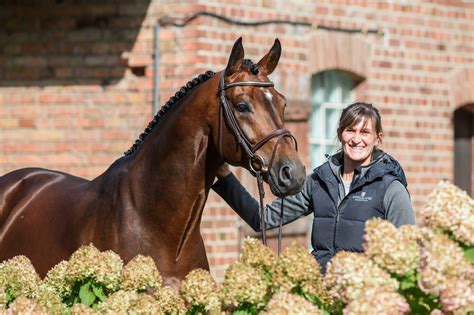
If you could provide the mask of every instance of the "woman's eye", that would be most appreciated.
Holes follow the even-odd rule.
[[[247,103],[241,102],[242,103],[238,103],[236,106],[237,111],[241,112],[245,112],[249,111],[249,105]]]

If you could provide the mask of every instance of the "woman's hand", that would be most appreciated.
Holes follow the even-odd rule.
[[[217,172],[217,178],[220,179],[227,176],[231,174],[231,173],[228,162],[227,164],[225,161],[218,169]]]

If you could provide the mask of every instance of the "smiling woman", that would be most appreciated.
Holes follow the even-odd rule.
[[[368,165],[372,161],[374,149],[381,144],[383,134],[380,114],[377,109],[370,104],[366,103],[354,103],[344,109],[341,115],[339,126],[337,130],[338,138],[342,145],[342,149],[344,153],[344,170],[342,176],[343,181],[352,181],[355,168]]]
[[[400,165],[393,157],[379,149],[383,137],[381,118],[377,109],[369,103],[358,102],[347,106],[342,112],[337,130],[338,138],[341,143],[341,150],[332,156],[308,176],[302,191],[285,199],[285,206],[283,214],[283,224],[289,223],[303,216],[314,213],[312,236],[312,252],[324,271],[328,262],[337,252],[342,250],[358,252],[362,251],[365,221],[376,217],[386,219],[398,227],[407,224],[414,224],[415,220],[403,170]],[[224,165],[218,171],[219,180],[214,184],[213,189],[224,198],[239,215],[255,230],[261,230],[258,204]],[[267,229],[279,226],[281,199],[277,199],[266,206],[265,219]]]

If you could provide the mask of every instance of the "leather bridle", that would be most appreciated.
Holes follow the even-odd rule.
[[[293,141],[297,151],[297,142],[295,138],[288,130],[283,128],[274,130],[255,144],[251,142],[241,128],[234,114],[230,104],[226,96],[226,90],[233,87],[241,86],[264,87],[273,87],[274,83],[270,81],[241,81],[228,83],[226,84],[224,80],[226,72],[222,72],[219,85],[219,97],[220,101],[219,114],[218,147],[219,153],[225,161],[222,145],[222,139],[224,118],[239,144],[249,157],[249,171],[257,178],[257,182],[260,199],[260,221],[262,233],[262,243],[267,246],[266,235],[265,219],[263,201],[264,196],[263,179],[263,175],[268,173],[272,166],[276,151],[278,146],[285,137],[290,137]],[[268,165],[262,156],[257,153],[258,150],[273,138],[277,138],[273,148],[270,160]],[[278,247],[279,254],[281,250],[281,223],[283,212],[283,198],[280,219],[280,223]]]

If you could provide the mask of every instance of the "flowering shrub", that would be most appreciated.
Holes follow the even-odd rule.
[[[91,244],[89,245],[80,247],[77,251],[72,254],[67,264],[63,267],[58,267],[58,273],[64,268],[64,279],[66,287],[62,290],[69,293],[63,297],[65,303],[69,306],[79,303],[94,307],[100,302],[105,300],[108,294],[118,290],[121,284],[123,263],[120,257],[112,251],[101,252]]]
[[[407,225],[398,229],[389,222],[381,219],[374,219],[368,221],[365,226],[366,233],[364,237],[364,252],[368,258],[386,270],[387,272],[401,276],[414,271],[416,268],[420,259],[420,247],[418,243],[418,237],[413,234],[413,226]]]
[[[231,311],[240,311],[254,313],[261,311],[268,300],[268,296],[270,287],[265,281],[265,277],[261,271],[241,262],[233,262],[226,271],[224,280],[221,286],[221,298],[224,306]]]
[[[8,305],[19,296],[24,296],[30,298],[34,298],[37,296],[38,286],[41,281],[29,259],[27,257],[19,255],[21,256],[16,256],[6,261],[0,265],[0,288],[2,288],[5,295],[6,304]]]
[[[421,220],[420,225],[428,227],[434,230],[438,230],[449,235],[464,247],[474,247],[474,200],[464,191],[447,181],[441,181],[438,185],[428,197],[427,205],[420,211],[419,216]]]
[[[318,307],[306,300],[301,296],[282,291],[273,295],[268,304],[266,310],[262,313],[266,315],[277,314],[305,314],[311,315],[325,314],[322,310],[318,309]]]
[[[120,290],[113,293],[106,299],[103,302],[99,303],[97,309],[101,312],[105,313],[109,312],[116,313],[126,313],[131,307],[134,303],[139,297],[139,293],[132,291]]]
[[[326,285],[332,298],[339,300],[346,304],[362,296],[368,291],[374,290],[381,291],[394,292],[398,289],[398,284],[396,280],[390,277],[391,276],[368,258],[368,257],[361,253],[343,252],[338,252],[328,264],[326,275],[324,279]]]
[[[57,295],[62,296],[68,296],[71,294],[72,288],[70,284],[66,279],[66,273],[68,262],[66,261],[62,261],[56,265],[51,269],[48,272],[43,282],[44,285],[54,291]]]
[[[240,261],[244,264],[250,266],[254,268],[260,269],[266,274],[270,275],[274,270],[275,266],[277,262],[277,258],[275,254],[267,247],[263,245],[261,241],[253,238],[248,237],[244,239],[244,240],[240,256]]]
[[[142,255],[137,255],[123,268],[122,273],[122,281],[121,288],[125,290],[134,290],[138,292],[143,292],[150,288],[155,290],[160,288],[163,282],[155,263],[151,257],[146,257]]]
[[[206,311],[220,311],[221,305],[219,295],[219,290],[217,284],[207,270],[199,269],[195,269],[189,273],[181,283],[180,292],[185,302],[190,305],[190,313],[194,314],[201,313],[206,313]]]
[[[7,314],[48,314],[48,310],[35,301],[34,299],[28,298],[25,296],[21,296],[15,299],[15,300],[10,306],[7,312]]]
[[[464,314],[470,311],[474,311],[474,260],[472,256],[472,238],[474,234],[474,202],[467,194],[448,182],[442,181],[428,198],[428,203],[421,212],[421,221],[418,226],[403,226],[397,229],[387,221],[374,219],[367,222],[364,249],[364,254],[381,267],[391,274],[392,278],[397,280],[399,284],[398,291],[407,301],[412,313],[429,313],[437,310],[457,314]]]
[[[282,254],[278,259],[273,277],[273,285],[277,290],[289,292],[296,294],[310,301],[316,305],[324,309],[330,309],[333,307],[331,299],[324,286],[319,264],[317,262],[307,249],[302,246],[293,243],[284,250]]]
[[[187,310],[185,306],[185,303],[181,296],[173,289],[171,287],[165,286],[160,289],[160,290],[155,292],[154,296],[157,300],[160,306],[162,313],[169,314],[186,314]]]
[[[410,309],[405,299],[399,294],[395,292],[374,290],[372,289],[359,296],[347,304],[343,311],[343,315],[363,315],[367,314],[390,315],[406,314]]]
[[[120,285],[123,263],[120,257],[112,251],[101,252],[91,244],[87,246],[83,246],[73,253],[68,262],[65,273],[65,280],[70,283],[81,282],[86,282],[90,280],[107,290],[114,291],[118,289]]]
[[[423,208],[419,225],[396,228],[389,222],[379,219],[371,219],[366,224],[363,253],[338,252],[328,264],[326,275],[321,274],[319,265],[305,247],[293,243],[278,257],[257,239],[245,238],[239,261],[234,262],[226,271],[224,281],[219,285],[214,281],[208,271],[200,269],[193,270],[183,280],[179,291],[163,285],[163,280],[153,260],[140,254],[124,266],[120,257],[111,251],[101,252],[91,244],[80,248],[66,261],[60,262],[49,271],[44,280],[40,279],[30,261],[24,256],[18,256],[0,263],[0,313],[13,314],[180,314],[342,314],[346,315],[365,314],[474,314],[474,259],[473,250],[474,204],[467,194],[448,182],[441,182],[428,199],[428,204]]]

